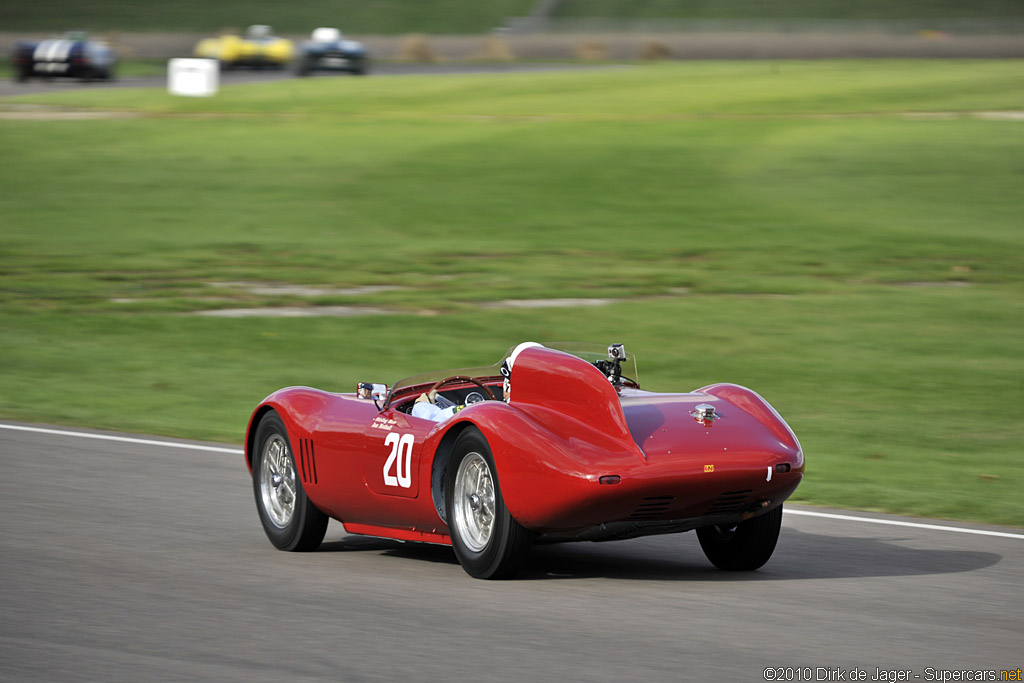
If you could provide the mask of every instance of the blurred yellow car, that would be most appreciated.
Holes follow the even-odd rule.
[[[272,35],[271,27],[266,25],[253,25],[248,28],[244,37],[229,33],[213,38],[204,39],[197,44],[194,53],[196,57],[214,59],[218,60],[223,70],[239,67],[264,68],[283,68],[293,59],[294,47],[290,40]]]

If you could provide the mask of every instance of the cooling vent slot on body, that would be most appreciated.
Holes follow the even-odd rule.
[[[736,491],[727,491],[719,495],[709,508],[706,514],[710,515],[732,513],[742,510],[746,501],[752,491],[751,489]]]
[[[630,519],[639,520],[658,519],[666,512],[675,499],[673,496],[661,496],[657,497],[650,497],[642,499],[636,508],[634,512],[630,515]]]
[[[302,481],[307,484],[317,484],[317,477],[314,445],[312,439],[299,439],[300,461],[300,465]]]

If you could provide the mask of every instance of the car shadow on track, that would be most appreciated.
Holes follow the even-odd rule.
[[[325,542],[318,548],[317,552],[377,552],[384,556],[457,565],[458,562],[451,547],[424,543],[406,542],[373,537],[349,535],[339,540]]]
[[[603,577],[642,580],[766,581],[927,575],[973,571],[994,565],[1002,559],[1001,555],[989,552],[941,549],[916,549],[898,545],[902,538],[836,537],[786,529],[771,560],[759,570],[752,572],[729,572],[715,569],[705,557],[694,534],[642,539],[604,546],[597,544],[578,544],[536,548],[529,569],[533,572],[546,572],[548,577],[581,578]]]
[[[995,565],[1003,558],[998,553],[968,550],[910,548],[899,544],[907,539],[900,537],[836,537],[786,529],[771,560],[760,570],[752,572],[729,572],[716,569],[705,558],[694,534],[652,537],[609,543],[574,543],[540,544],[534,547],[518,580],[556,580],[602,578],[663,581],[764,581],[909,576],[970,572]],[[458,565],[453,552],[449,547],[354,536],[322,544],[320,552],[375,552],[398,559]]]

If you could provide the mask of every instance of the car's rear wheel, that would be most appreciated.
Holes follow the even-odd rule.
[[[272,411],[264,415],[257,428],[253,461],[253,486],[259,517],[268,538],[275,547],[288,551],[307,551],[316,549],[324,538],[329,518],[309,501],[297,472],[287,431],[279,415]]]
[[[714,565],[720,569],[731,571],[749,571],[758,569],[769,560],[775,548],[780,532],[783,509],[781,505],[766,513],[732,526],[715,525],[696,529],[699,541],[706,556]]]
[[[477,429],[469,428],[457,437],[453,451],[454,456],[448,470],[446,482],[446,509],[453,548],[460,563],[468,574],[480,579],[498,579],[511,577],[519,571],[528,555],[534,535],[515,521],[504,504],[493,458],[486,440]]]

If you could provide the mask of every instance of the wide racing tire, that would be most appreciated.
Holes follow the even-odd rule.
[[[504,503],[493,457],[486,440],[480,431],[471,427],[462,432],[456,439],[446,477],[445,495],[448,525],[455,554],[465,571],[475,578],[486,579],[501,579],[513,577],[521,568],[529,554],[534,534],[520,525],[509,513]]]
[[[780,505],[767,513],[730,527],[720,526],[699,527],[696,531],[701,546],[707,558],[719,569],[730,571],[750,571],[758,569],[769,560],[776,546],[781,527],[783,507]]]
[[[273,410],[264,415],[257,426],[252,477],[256,505],[263,528],[272,544],[280,550],[291,551],[310,551],[319,547],[325,535],[329,518],[310,501],[305,492],[297,470],[287,431],[279,415]]]

